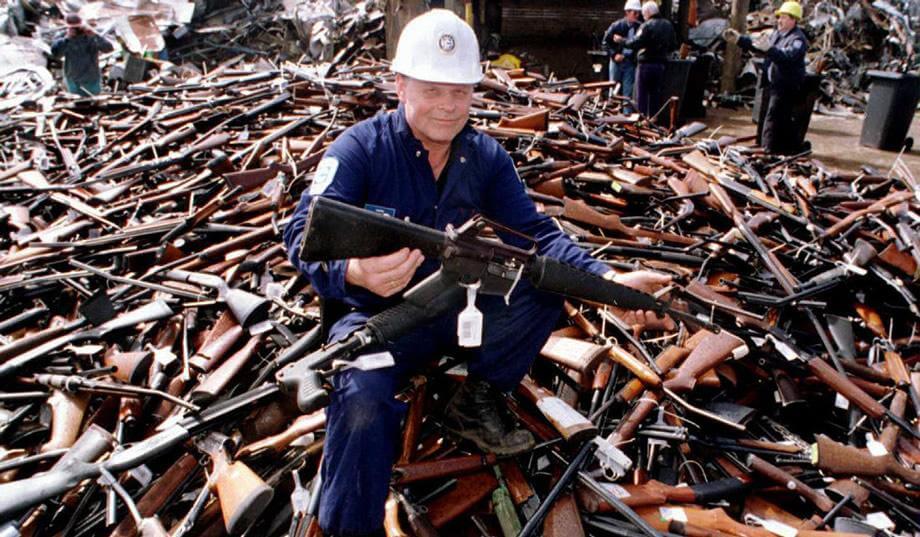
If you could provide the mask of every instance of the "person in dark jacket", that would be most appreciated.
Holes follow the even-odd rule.
[[[632,39],[623,39],[614,35],[614,40],[624,43],[625,47],[637,51],[638,66],[636,80],[636,99],[639,110],[643,115],[650,117],[657,113],[662,105],[662,91],[665,66],[669,55],[677,46],[676,34],[671,22],[660,16],[658,5],[653,1],[649,1],[642,5],[642,14],[645,21]]]
[[[84,25],[78,14],[68,14],[65,19],[67,26],[67,32],[65,36],[56,40],[52,44],[52,56],[64,58],[63,79],[68,92],[86,96],[99,94],[101,90],[101,72],[99,66],[99,53],[113,52],[114,48],[109,41],[98,35],[90,28]]]
[[[635,50],[625,47],[623,43],[614,41],[614,36],[618,35],[628,40],[634,37],[640,25],[641,0],[627,0],[624,8],[625,16],[611,24],[606,31],[603,38],[603,48],[610,55],[609,70],[609,81],[614,82],[619,82],[620,86],[617,94],[632,99],[636,70],[636,59]]]
[[[797,25],[802,16],[802,7],[798,2],[788,1],[783,3],[777,13],[777,27],[771,36],[769,46],[764,50],[758,50],[766,55],[760,82],[765,85],[766,99],[766,110],[763,120],[761,145],[769,152],[779,154],[793,154],[802,149],[798,146],[798,137],[795,131],[799,121],[794,116],[794,106],[800,94],[805,76],[805,58],[808,46],[805,34]],[[724,32],[726,40],[730,42],[737,42],[738,46],[745,50],[757,50],[750,36],[741,36],[735,29],[729,29]]]

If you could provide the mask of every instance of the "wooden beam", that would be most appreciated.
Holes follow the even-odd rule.
[[[387,56],[390,60],[394,57],[399,37],[404,26],[414,17],[427,11],[426,0],[392,0],[387,2],[385,27],[387,51]]]
[[[735,81],[741,69],[741,51],[736,44],[726,43],[721,81],[721,92],[735,92]],[[746,34],[746,19],[748,12],[748,8],[749,0],[732,0],[732,5],[730,19],[730,26],[742,34]]]

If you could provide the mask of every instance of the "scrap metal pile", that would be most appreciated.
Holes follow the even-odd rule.
[[[525,455],[497,459],[448,434],[439,423],[441,409],[463,374],[454,356],[413,380],[398,396],[409,404],[387,517],[387,535],[653,535],[818,536],[833,530],[854,534],[908,534],[920,531],[918,290],[920,183],[902,166],[890,175],[836,172],[811,159],[767,157],[741,139],[688,140],[694,126],[672,132],[638,117],[621,115],[620,102],[606,99],[606,86],[491,68],[474,96],[473,123],[506,145],[535,202],[578,242],[618,270],[644,268],[673,275],[673,284],[657,297],[685,314],[666,319],[573,300],[525,381],[507,399],[514,418],[535,433],[540,445]],[[265,70],[239,57],[190,80],[168,78],[96,98],[57,97],[38,107],[17,109],[0,128],[2,234],[0,268],[0,534],[47,535],[196,535],[306,535],[315,531],[317,467],[322,452],[324,413],[299,411],[292,391],[303,378],[275,374],[317,357],[320,329],[317,298],[284,253],[279,235],[325,149],[347,126],[397,104],[392,76],[374,47],[353,46],[319,69],[288,64]],[[360,44],[380,29],[372,25],[350,36]]]

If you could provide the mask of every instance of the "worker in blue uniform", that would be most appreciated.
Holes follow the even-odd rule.
[[[97,95],[102,91],[102,81],[99,63],[99,52],[105,53],[114,51],[113,45],[109,41],[95,33],[91,28],[85,25],[79,15],[72,13],[65,17],[67,28],[66,35],[52,42],[51,52],[54,57],[64,57],[63,79],[64,84],[70,93],[86,96]]]
[[[640,19],[641,7],[640,0],[627,0],[624,6],[624,17],[613,22],[606,31],[603,38],[603,49],[610,55],[609,68],[609,80],[620,84],[618,94],[632,100],[636,71],[636,55],[634,50],[624,46],[623,42],[615,41],[613,36],[619,36],[627,41],[634,37],[641,23]]]
[[[777,28],[772,34],[767,48],[763,50],[756,49],[755,44],[749,36],[742,36],[736,30],[729,28],[723,34],[727,42],[736,42],[744,50],[758,50],[766,55],[762,70],[761,81],[767,94],[766,101],[766,111],[763,117],[761,144],[768,152],[779,154],[791,154],[799,152],[799,135],[795,132],[802,119],[794,116],[796,100],[802,98],[801,94],[805,75],[805,59],[808,46],[807,38],[797,23],[802,17],[802,6],[796,1],[788,1],[783,3],[777,12]]]
[[[297,257],[311,198],[320,195],[441,230],[480,214],[536,239],[540,253],[648,292],[666,284],[669,278],[646,272],[616,274],[570,241],[550,219],[537,212],[515,170],[511,157],[496,141],[467,125],[473,89],[483,76],[479,60],[479,47],[473,30],[451,11],[435,9],[410,21],[401,34],[393,64],[400,104],[397,110],[368,119],[346,130],[327,150],[283,235],[291,262],[307,275],[322,298],[342,302],[351,310],[332,325],[328,339],[339,340],[363,324],[368,317],[399,302],[399,293],[437,270],[439,262],[405,248],[386,256],[306,264]],[[326,536],[383,535],[384,507],[405,406],[393,396],[418,369],[457,345],[457,316],[455,312],[420,327],[394,343],[370,352],[392,354],[394,366],[372,370],[348,369],[334,376],[321,472],[320,525]],[[512,424],[500,411],[503,393],[517,386],[559,319],[562,298],[539,291],[522,280],[506,303],[502,297],[480,296],[474,302],[484,315],[482,345],[471,353],[467,377],[445,409],[444,426],[485,450],[500,454],[518,453],[535,445],[531,433]],[[512,245],[525,246],[518,237],[502,237]]]

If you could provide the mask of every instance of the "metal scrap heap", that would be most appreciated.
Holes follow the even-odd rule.
[[[623,115],[619,100],[607,98],[607,84],[554,79],[522,69],[490,68],[474,97],[472,122],[505,145],[537,206],[598,258],[620,270],[649,269],[673,275],[673,284],[656,297],[683,314],[661,319],[574,299],[525,380],[507,399],[513,416],[541,442],[531,453],[498,459],[446,433],[439,422],[442,408],[464,374],[459,355],[433,363],[429,374],[414,378],[398,396],[409,406],[387,516],[387,535],[662,535],[762,537],[843,533],[905,535],[920,532],[920,337],[920,269],[920,183],[904,165],[887,174],[837,172],[804,155],[782,158],[762,154],[747,138],[699,138],[699,124],[670,130],[643,117]],[[382,25],[355,25],[329,62],[310,66],[239,55],[191,78],[162,77],[115,94],[80,99],[60,95],[11,111],[0,126],[0,517],[2,535],[282,535],[316,535],[316,471],[323,448],[324,411],[301,412],[275,374],[297,364],[320,363],[321,326],[317,296],[288,260],[279,235],[326,148],[348,126],[397,105],[393,78],[374,39]]]

